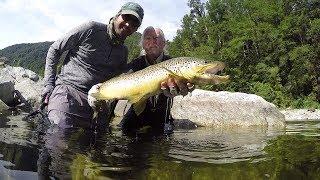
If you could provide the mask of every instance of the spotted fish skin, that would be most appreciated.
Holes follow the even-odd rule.
[[[132,103],[140,105],[144,103],[147,98],[160,93],[160,83],[168,80],[167,79],[171,77],[179,79],[185,79],[194,84],[216,84],[228,81],[229,76],[221,76],[215,75],[217,72],[223,70],[225,66],[224,62],[216,61],[208,63],[205,61],[207,60],[190,57],[181,57],[177,58],[174,58],[148,67],[139,71],[129,74],[122,75],[111,79],[105,82],[97,89],[92,88],[89,92],[89,94],[98,100],[104,100],[125,99]]]

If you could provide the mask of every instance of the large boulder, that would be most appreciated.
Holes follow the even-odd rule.
[[[3,68],[0,68],[0,84],[4,83],[5,82],[10,82],[14,85],[14,89],[20,92],[22,96],[26,101],[32,105],[34,105],[34,103],[39,102],[39,100],[43,87],[43,82],[36,73],[30,70],[22,68],[23,67],[13,67],[11,66],[7,65]],[[12,90],[11,89],[11,88],[7,87],[6,91]]]
[[[13,81],[18,81],[26,79],[26,78],[31,80],[35,82],[36,82],[39,80],[39,76],[34,72],[30,70],[20,67],[15,67],[8,65],[7,64],[4,68],[0,69],[1,77],[0,76],[0,81],[2,81],[4,79],[16,79]]]
[[[228,92],[215,92],[195,89],[193,92],[186,96],[178,96],[174,98],[171,114],[174,119],[179,122],[179,120],[188,120],[199,126],[214,127],[247,127],[252,126],[275,127],[285,127],[285,116],[280,112],[276,106],[268,102],[258,95],[235,92],[236,93]]]
[[[43,81],[41,81],[35,82],[30,79],[26,79],[22,81],[19,81],[21,82],[15,84],[15,89],[19,91],[24,99],[33,105],[38,102],[40,101],[42,89],[43,89]]]

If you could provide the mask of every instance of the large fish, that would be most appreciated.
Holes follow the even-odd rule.
[[[93,86],[88,93],[90,97],[99,100],[116,100],[124,99],[132,103],[135,111],[138,116],[144,109],[146,104],[146,100],[150,97],[160,93],[160,86],[161,82],[165,81],[169,78],[184,79],[194,84],[200,85],[209,84],[216,84],[228,81],[229,75],[221,76],[215,74],[217,73],[225,68],[225,64],[219,61],[209,62],[205,60],[191,57],[180,57],[178,58],[174,58],[148,67],[139,71],[129,74],[122,75],[111,79],[97,86],[98,85]]]

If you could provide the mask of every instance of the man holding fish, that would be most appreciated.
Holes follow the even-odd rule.
[[[172,102],[172,98],[171,97],[178,94],[177,90],[175,87],[175,83],[173,78],[171,78],[168,83],[167,81],[163,81],[161,85],[163,92],[158,95],[152,96],[146,99],[146,106],[142,113],[138,115],[134,110],[134,107],[131,106],[124,116],[120,124],[124,133],[128,134],[133,133],[133,134],[137,133],[141,129],[148,129],[148,131],[143,132],[151,132],[156,134],[164,132],[167,133],[171,133],[173,129],[172,126],[172,119],[170,115],[170,111]],[[162,62],[172,58],[164,53],[165,46],[166,44],[166,40],[163,32],[160,28],[156,28],[149,26],[144,30],[140,40],[140,44],[142,48],[141,56],[131,61],[128,65],[128,69],[129,69],[135,72],[143,69],[149,66]],[[185,94],[190,91],[195,87],[191,84],[187,83],[188,90],[184,89],[181,93]],[[185,88],[185,86],[181,85],[179,87]]]
[[[75,127],[92,128],[94,123],[93,118],[93,110],[90,106],[87,101],[88,92],[92,86],[103,82],[119,75],[127,70],[127,65],[128,49],[124,44],[124,40],[138,29],[142,22],[144,12],[140,4],[129,2],[123,5],[120,10],[114,17],[110,19],[109,24],[105,24],[91,21],[76,28],[52,44],[49,49],[46,60],[45,73],[45,86],[42,97],[43,103],[48,103],[48,117],[51,122],[61,128],[70,128]],[[172,89],[181,90],[181,94],[186,94],[188,90],[186,82],[174,78],[170,78],[161,82],[164,93],[169,96],[176,95],[176,93],[171,94],[168,86],[172,87],[171,92],[175,91]],[[102,113],[98,113],[102,116],[96,126],[107,126],[107,116]],[[57,67],[62,56],[65,56],[60,72],[57,76]]]

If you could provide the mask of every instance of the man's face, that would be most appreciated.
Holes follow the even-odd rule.
[[[140,25],[138,20],[135,16],[126,14],[121,14],[123,15],[120,15],[115,19],[114,24],[115,33],[121,38],[124,39],[129,36],[137,30],[139,26]]]
[[[147,55],[151,55],[156,57],[160,55],[163,51],[165,44],[165,43],[163,39],[161,36],[160,31],[159,29],[148,29],[150,30],[146,31],[143,42],[143,48],[145,51]]]

